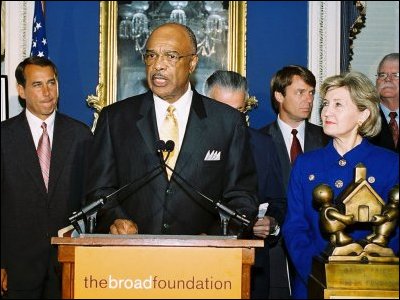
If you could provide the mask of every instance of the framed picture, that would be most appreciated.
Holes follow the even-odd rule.
[[[1,121],[8,119],[9,115],[8,95],[8,84],[7,75],[1,75]]]
[[[96,89],[96,95],[90,95],[87,99],[88,104],[96,110],[96,115],[103,107],[122,99],[145,92],[147,88],[145,68],[141,58],[145,50],[145,44],[149,35],[154,28],[164,23],[173,21],[186,24],[193,30],[196,36],[198,47],[199,63],[196,70],[191,77],[191,82],[198,92],[202,93],[205,80],[216,70],[220,69],[236,71],[245,76],[246,48],[245,42],[246,28],[246,1],[240,1],[104,1],[100,1],[100,24],[99,83]]]

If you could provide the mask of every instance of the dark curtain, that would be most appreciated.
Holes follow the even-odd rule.
[[[353,41],[364,26],[365,24],[365,8],[361,1],[341,1],[341,46],[340,65],[340,69],[341,73],[351,70],[350,61],[352,60],[353,52]]]

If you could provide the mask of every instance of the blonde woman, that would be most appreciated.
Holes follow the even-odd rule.
[[[322,104],[321,117],[324,133],[333,138],[325,148],[305,153],[298,157],[293,167],[288,188],[288,211],[283,227],[283,233],[289,254],[295,266],[296,272],[293,291],[293,298],[307,298],[307,289],[308,277],[311,271],[312,257],[320,254],[328,244],[328,236],[323,236],[320,231],[318,209],[313,203],[312,199],[313,189],[320,184],[325,183],[333,189],[334,199],[354,180],[355,165],[362,163],[367,167],[367,178],[374,190],[386,201],[392,187],[399,183],[399,154],[371,144],[366,139],[379,133],[381,126],[381,121],[379,111],[379,96],[372,82],[363,74],[356,72],[351,72],[344,74],[327,78],[321,86],[320,95],[323,100]],[[349,234],[355,240],[366,237],[371,231],[355,227]],[[397,253],[399,248],[399,232],[398,226],[388,245]]]

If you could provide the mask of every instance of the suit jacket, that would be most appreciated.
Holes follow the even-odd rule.
[[[283,173],[283,180],[285,191],[287,190],[288,183],[291,170],[291,164],[290,159],[281,130],[280,129],[277,121],[274,122],[260,129],[261,132],[271,135],[277,149],[278,154]],[[328,138],[323,132],[322,127],[318,126],[306,121],[305,128],[305,140],[303,152],[305,152],[320,148],[327,144]]]
[[[393,151],[397,151],[399,154],[399,140],[395,146],[392,136],[391,130],[387,121],[386,117],[383,112],[381,108],[380,110],[382,125],[380,133],[376,136],[370,139],[371,142],[376,145],[389,149]]]
[[[257,170],[259,190],[259,195],[260,203],[264,203],[268,202],[269,206],[266,215],[274,217],[280,225],[282,225],[286,210],[286,197],[283,185],[282,171],[277,153],[271,136],[262,133],[252,128],[249,128],[251,149]],[[269,299],[270,266],[269,259],[269,242],[275,240],[272,236],[266,239],[265,244],[263,248],[257,248],[255,254],[255,263],[252,268],[251,285],[251,297],[258,299]]]
[[[82,123],[56,112],[54,128],[49,181],[49,190],[47,194],[34,142],[24,110],[19,115],[1,123],[1,267],[8,270],[8,288],[21,290],[37,288],[43,283],[52,255],[56,258],[56,249],[50,245],[50,237],[56,236],[59,229],[68,225],[68,218],[73,212],[81,207],[84,195],[84,178],[92,135],[90,129]]]
[[[160,165],[160,158],[155,148],[155,143],[159,138],[156,121],[153,95],[150,91],[144,94],[132,97],[104,108],[100,114],[95,133],[89,190],[91,199],[109,194],[118,188],[129,183],[133,183],[129,191],[119,195],[105,205],[97,214],[97,231],[102,232],[109,232],[109,227],[115,219],[122,218],[133,220],[138,225],[139,233],[148,234],[215,234],[217,230],[220,234],[219,223],[219,216],[212,203],[201,197],[174,174],[169,182],[165,172],[162,168],[146,181],[136,185],[137,180],[146,176],[153,169]],[[228,106],[203,96],[194,91],[186,130],[174,170],[198,190],[214,200],[222,200],[230,209],[235,209],[251,218],[255,217],[257,210],[257,179],[254,163],[251,159],[246,125],[242,114]],[[207,153],[215,150],[220,152],[220,159],[205,160]]]
[[[335,200],[354,180],[354,171],[357,164],[363,163],[367,170],[368,182],[379,196],[387,203],[389,192],[399,181],[399,154],[371,144],[364,138],[362,143],[354,148],[343,156],[337,153],[331,141],[326,147],[307,153],[298,157],[294,164],[288,190],[288,210],[283,229],[283,233],[288,250],[297,271],[293,291],[294,298],[307,299],[307,286],[308,276],[311,272],[312,264],[312,257],[320,254],[329,243],[329,235],[321,233],[319,210],[319,206],[314,203],[312,197],[314,188],[320,184],[327,184],[332,188]],[[357,223],[346,228],[346,232],[356,241],[364,238],[372,232],[363,224]],[[398,254],[399,246],[399,229],[397,225],[394,232],[388,245]],[[340,180],[342,184],[337,184]]]

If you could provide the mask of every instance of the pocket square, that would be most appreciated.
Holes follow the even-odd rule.
[[[204,161],[218,161],[220,160],[221,152],[221,151],[212,150],[211,152],[209,149],[204,159]]]

